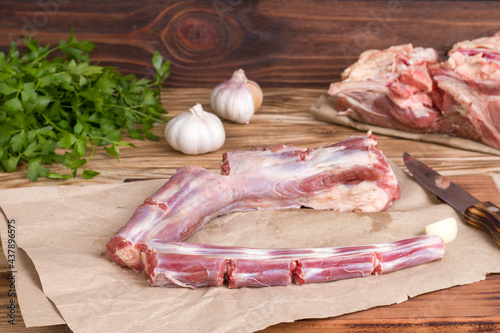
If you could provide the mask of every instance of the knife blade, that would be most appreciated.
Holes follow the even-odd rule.
[[[445,202],[463,214],[466,223],[479,229],[487,233],[496,244],[500,246],[500,208],[489,201],[481,201],[476,198],[437,172],[405,151],[403,155],[403,160],[408,170],[418,182]]]

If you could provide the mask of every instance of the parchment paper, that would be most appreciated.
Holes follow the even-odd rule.
[[[105,243],[128,219],[144,198],[154,193],[165,181],[158,180],[122,184],[25,188],[0,191],[0,204],[8,219],[16,219],[16,245],[27,253],[38,273],[44,294],[53,302],[69,327],[76,332],[133,332],[144,330],[151,332],[250,332],[281,322],[288,322],[304,318],[321,318],[405,301],[410,297],[435,290],[482,280],[487,273],[500,272],[500,263],[499,248],[482,232],[459,221],[458,238],[448,246],[443,260],[383,275],[302,286],[292,285],[285,287],[229,289],[225,286],[192,290],[183,288],[150,288],[145,276],[111,263],[105,252]],[[386,213],[342,213],[307,209],[278,211],[266,210],[231,214],[212,220],[187,241],[215,244],[261,247],[319,247],[382,243],[415,236],[421,234],[423,226],[431,222],[451,216],[461,219],[454,210],[424,190],[400,169],[393,165],[402,189],[402,198]],[[26,297],[25,293],[42,292],[35,284],[17,285],[23,316],[32,316],[24,312],[38,307],[37,316],[44,310],[54,313],[51,303],[40,301],[40,297]],[[1,223],[2,242],[5,252],[7,224]],[[18,269],[18,276],[31,273]]]
[[[320,120],[329,122],[348,127],[354,128],[364,132],[371,131],[374,133],[395,137],[412,140],[436,143],[456,148],[460,148],[466,150],[474,151],[496,155],[500,155],[500,150],[481,143],[466,139],[442,134],[426,134],[405,132],[400,130],[376,126],[357,121],[347,116],[340,115],[335,108],[335,97],[327,95],[321,95],[318,99],[316,105],[312,106],[310,110],[314,117]]]

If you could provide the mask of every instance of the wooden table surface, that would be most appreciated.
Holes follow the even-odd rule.
[[[346,128],[315,120],[308,110],[325,90],[319,89],[264,88],[264,105],[247,126],[224,122],[227,138],[224,146],[220,151],[200,156],[186,156],[172,150],[162,136],[160,141],[133,141],[138,148],[126,147],[121,150],[120,162],[98,151],[88,167],[102,173],[94,179],[86,180],[79,177],[65,181],[39,179],[35,184],[26,179],[26,169],[20,168],[16,173],[0,174],[0,188],[35,186],[54,186],[76,184],[117,183],[129,178],[168,178],[180,167],[186,165],[198,165],[215,170],[219,168],[222,152],[228,150],[243,149],[258,145],[288,143],[292,142],[301,147],[316,147],[322,144],[339,141],[348,136],[359,132]],[[419,331],[431,332],[454,331],[500,331],[500,274],[491,274],[484,281],[464,286],[459,286],[418,296],[400,304],[376,308],[332,318],[303,320],[292,323],[283,323],[267,328],[263,332],[381,332]],[[495,180],[500,178],[500,157],[456,149],[429,143],[411,141],[378,135],[378,144],[387,157],[404,169],[402,154],[406,150],[468,190],[479,198],[500,204],[500,196]],[[69,328],[65,325],[31,328],[25,327],[18,308],[15,326],[8,324],[7,313],[9,282],[7,278],[9,274],[7,262],[2,252],[0,260],[0,332],[69,332]],[[171,117],[183,112],[199,101],[209,111],[210,88],[172,88],[164,91],[163,102]],[[159,126],[154,129],[156,134],[162,135],[164,128]],[[64,167],[55,167],[54,171],[65,172]],[[491,255],[500,255],[500,251]]]

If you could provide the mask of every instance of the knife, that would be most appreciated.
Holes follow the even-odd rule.
[[[409,154],[405,152],[403,156],[404,163],[409,171],[417,181],[441,199],[463,214],[466,223],[480,229],[485,232],[492,238],[494,242],[500,246],[500,208],[494,204],[488,201],[482,202],[428,166]]]

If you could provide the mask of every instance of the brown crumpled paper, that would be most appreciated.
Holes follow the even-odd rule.
[[[319,247],[382,243],[420,235],[424,225],[451,216],[459,219],[458,238],[448,246],[443,260],[377,276],[298,286],[230,289],[224,286],[198,289],[149,287],[145,276],[110,263],[105,251],[105,243],[128,219],[144,198],[154,193],[165,181],[160,180],[108,185],[66,186],[11,189],[0,191],[0,205],[8,219],[15,219],[17,252],[24,250],[32,261],[40,279],[43,292],[32,277],[16,287],[24,316],[33,326],[59,323],[58,311],[74,332],[140,331],[157,332],[250,332],[281,322],[288,322],[304,318],[325,318],[378,306],[402,302],[419,294],[481,280],[489,273],[500,272],[500,259],[498,246],[482,232],[466,225],[451,207],[441,203],[397,167],[393,166],[400,182],[403,197],[386,213],[344,213],[306,209],[277,211],[266,210],[229,214],[211,221],[188,240],[192,242],[259,247]],[[2,223],[0,229],[3,247],[6,253],[7,223]],[[42,314],[45,310],[55,322],[49,324]],[[18,277],[32,272],[17,268]],[[44,299],[45,295],[56,306],[56,310]]]
[[[412,133],[390,128],[381,127],[355,120],[347,116],[339,114],[335,107],[336,103],[335,101],[336,97],[327,95],[321,95],[318,99],[315,105],[311,107],[310,111],[316,119],[329,122],[340,125],[357,129],[364,132],[371,131],[376,134],[380,134],[395,137],[412,140],[436,143],[456,148],[495,155],[500,155],[500,150],[481,143],[466,139],[443,134],[429,133]]]

